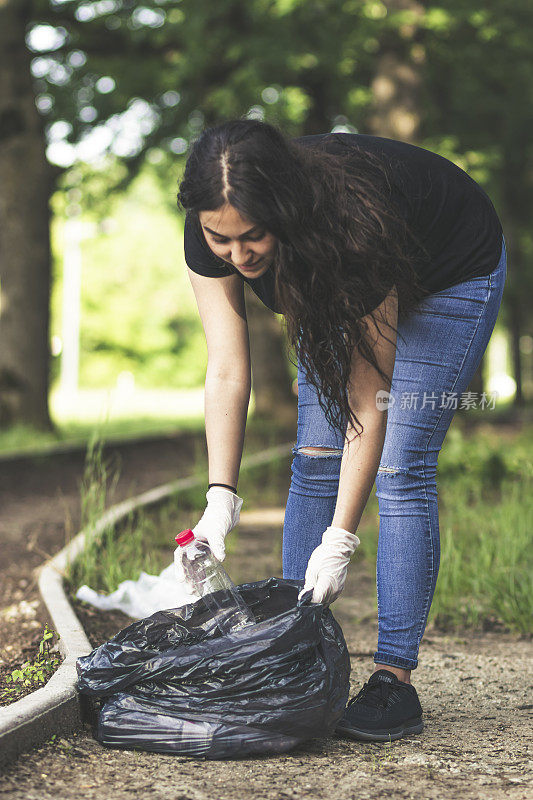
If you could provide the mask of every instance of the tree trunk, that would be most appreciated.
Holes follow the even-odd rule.
[[[503,226],[508,257],[506,286],[505,290],[507,319],[510,334],[513,369],[513,375],[516,385],[516,389],[513,405],[518,408],[524,405],[522,381],[521,354],[519,344],[524,327],[523,323],[525,316],[523,302],[528,295],[527,288],[527,271],[526,258],[520,243],[521,230],[526,229],[529,224],[528,213],[530,208],[528,193],[529,186],[523,175],[524,167],[527,162],[527,150],[521,144],[517,136],[512,142],[511,146],[504,148],[504,160],[502,166],[502,191],[504,214]]]
[[[419,77],[413,65],[402,61],[396,53],[386,52],[379,58],[377,71],[372,83],[372,88],[374,100],[373,111],[369,119],[369,126],[374,135],[412,143],[416,142],[420,123],[417,98],[419,86]]]
[[[246,295],[246,305],[250,338],[252,366],[252,385],[255,403],[255,417],[266,420],[275,420],[283,425],[297,423],[297,407],[295,397],[291,387],[291,377],[288,369],[287,348],[281,327],[276,315],[263,304],[247,286]]]
[[[484,389],[484,355],[473,376],[467,388],[467,391],[474,392],[479,396],[483,393]]]
[[[521,304],[513,299],[510,303],[510,323],[511,349],[514,378],[516,385],[516,389],[513,404],[516,408],[524,406],[525,402],[523,394],[521,356],[519,343],[522,332],[521,313]]]
[[[420,93],[422,84],[418,65],[425,59],[425,52],[423,46],[415,41],[419,35],[419,31],[415,23],[402,26],[401,34],[390,35],[383,37],[381,53],[378,59],[376,73],[371,85],[373,96],[373,106],[368,122],[370,132],[375,135],[412,143],[417,142],[421,118],[420,113]],[[385,5],[391,11],[407,9],[422,17],[424,13],[423,7],[415,0],[385,0]]]
[[[35,105],[30,66],[31,56],[25,45],[26,26],[29,18],[29,3],[22,0],[5,0],[0,6],[0,287],[0,428],[19,422],[42,428],[51,428],[48,405],[49,330],[50,254],[49,226],[50,222],[49,202],[51,187],[51,172],[45,154],[45,141],[42,123]]]
[[[311,135],[319,133],[326,133],[330,131],[332,127],[332,110],[327,76],[318,70],[311,70],[308,74],[302,76],[301,85],[313,102],[304,123],[301,135]]]

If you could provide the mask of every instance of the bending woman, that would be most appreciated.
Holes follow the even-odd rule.
[[[205,130],[193,144],[178,193],[178,204],[185,212],[185,258],[209,348],[204,401],[210,477],[206,510],[195,531],[209,541],[217,557],[224,558],[224,537],[237,524],[242,503],[237,486],[251,386],[250,354],[244,296],[244,281],[270,309],[283,315],[288,341],[298,358],[298,427],[283,533],[283,577],[302,580],[316,602],[332,603],[343,590],[349,561],[360,541],[356,532],[374,482],[379,505],[379,539],[377,559],[378,635],[373,674],[349,704],[336,731],[353,737],[380,741],[423,731],[422,708],[409,676],[418,664],[418,653],[435,588],[439,565],[439,526],[436,478],[437,459],[448,427],[487,346],[499,310],[506,274],[506,253],[501,224],[488,196],[465,172],[446,159],[413,145],[374,136],[342,133],[286,138],[275,126],[259,121],[239,119]]]

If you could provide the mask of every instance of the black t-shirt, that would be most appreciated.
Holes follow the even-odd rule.
[[[469,175],[449,160],[423,148],[395,140],[363,134],[338,133],[309,135],[293,139],[304,146],[315,146],[325,140],[321,146],[331,153],[346,152],[343,143],[337,143],[340,137],[378,155],[384,155],[392,172],[393,190],[399,209],[430,255],[416,270],[422,286],[432,292],[437,292],[472,278],[487,275],[496,268],[501,254],[502,240],[502,227],[496,212],[487,194]],[[214,254],[206,242],[202,229],[195,215],[186,213],[184,236],[185,261],[194,272],[210,277],[221,277],[240,272]],[[265,305],[275,312],[281,313],[275,306],[273,270],[269,269],[260,277],[254,279],[241,276]],[[366,313],[371,312],[384,298],[369,294],[365,299]]]

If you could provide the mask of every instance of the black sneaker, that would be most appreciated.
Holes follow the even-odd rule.
[[[415,688],[411,685],[400,681],[395,674],[385,669],[380,669],[371,675],[358,694],[349,701],[343,716],[336,728],[336,732],[355,739],[375,741],[385,741],[394,740],[408,734],[421,733],[423,729],[422,710]]]

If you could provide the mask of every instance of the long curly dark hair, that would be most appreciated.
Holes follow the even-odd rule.
[[[406,314],[428,293],[418,282],[416,264],[429,255],[396,206],[400,190],[393,180],[389,162],[350,142],[339,155],[327,153],[321,144],[310,148],[288,138],[275,125],[257,120],[237,118],[204,130],[192,145],[177,196],[178,207],[186,211],[216,210],[228,202],[243,216],[266,229],[278,239],[273,265],[277,307],[283,315],[291,363],[296,364],[291,349],[316,391],[329,425],[344,433],[349,422],[358,436],[364,429],[349,401],[348,386],[354,347],[377,370],[390,391],[391,377],[380,368],[366,336],[367,297],[384,299],[394,285],[397,292],[399,317]],[[369,314],[384,337],[382,322],[373,311]],[[344,136],[334,137],[344,145]]]

